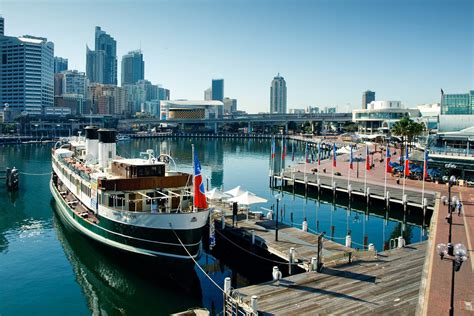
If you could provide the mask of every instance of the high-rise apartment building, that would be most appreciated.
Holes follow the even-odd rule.
[[[63,82],[64,74],[62,73],[55,73],[54,76],[54,96],[61,96],[63,93]]]
[[[135,51],[132,51],[122,57],[122,70],[121,82],[122,86],[128,84],[134,84],[140,80],[144,80],[144,74],[145,64],[143,59],[143,55],[140,49]]]
[[[94,51],[90,50],[88,46],[86,46],[86,75],[91,83],[103,83],[104,79],[104,73],[105,53],[102,51]]]
[[[375,101],[375,93],[376,92],[367,90],[367,91],[364,92],[362,96],[362,109],[367,109],[367,105],[373,101]]]
[[[474,90],[471,90],[470,92],[462,94],[446,94],[442,93],[441,98],[441,115],[469,115],[474,114]]]
[[[95,33],[95,51],[104,51],[104,72],[103,83],[117,85],[117,64],[116,43],[115,39],[104,31],[98,26],[96,26]]]
[[[212,82],[212,88],[211,86],[212,92],[212,100],[217,100],[222,101],[224,98],[224,79],[213,79]]]
[[[212,100],[212,87],[210,87],[204,91],[204,100],[208,100],[206,101]]]
[[[26,35],[21,37],[0,36],[0,54],[1,58],[0,69],[0,104],[8,104],[10,109],[14,111],[25,111],[32,115],[42,115],[44,107],[53,106],[54,100],[54,44],[45,38]]]
[[[88,91],[90,98],[92,109],[93,114],[119,115],[123,114],[127,108],[127,101],[126,94],[125,90],[120,87],[113,85],[96,84],[88,85]]]
[[[86,76],[84,72],[80,72],[76,70],[69,70],[63,72],[62,85],[62,94],[73,94],[82,95],[85,99],[87,96],[87,80]]]
[[[270,91],[270,114],[277,113],[287,113],[287,91],[286,82],[283,77],[278,74],[272,81]]]
[[[67,58],[57,57],[55,55],[54,60],[54,73],[59,73],[63,71],[68,70],[68,60]]]

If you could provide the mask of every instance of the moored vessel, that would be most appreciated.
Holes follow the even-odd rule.
[[[206,225],[209,213],[206,205],[194,203],[193,175],[175,170],[171,171],[160,156],[156,157],[153,150],[147,150],[140,158],[126,159],[116,155],[116,130],[100,129],[91,126],[86,128],[85,137],[77,137],[62,145],[58,144],[52,151],[52,176],[50,184],[52,194],[58,205],[56,209],[64,223],[92,239],[108,246],[132,253],[175,260],[187,260],[200,256],[203,227]],[[195,179],[202,181],[200,174]],[[196,201],[200,200],[198,191]]]

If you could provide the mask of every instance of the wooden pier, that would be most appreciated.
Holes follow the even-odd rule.
[[[239,288],[237,294],[240,300],[245,302],[250,300],[252,296],[258,296],[258,311],[260,315],[309,315],[332,314],[377,314],[410,315],[415,314],[418,302],[421,278],[426,251],[426,241],[404,247],[379,253],[376,258],[362,258],[351,264],[328,268],[324,268],[321,273],[313,272],[307,272],[296,275],[289,276],[278,281],[272,281],[257,285]]]
[[[314,192],[321,190],[340,192],[345,194],[349,194],[347,178],[339,176],[334,176],[335,189],[332,184],[332,176],[321,172],[317,174],[308,170],[308,173],[287,171],[282,174],[275,174],[271,176],[271,183],[275,188],[277,181],[283,181],[283,185],[292,185],[299,184],[305,186],[306,190],[314,190]],[[404,204],[403,198],[403,194],[406,194],[406,205],[422,209],[422,195],[421,191],[414,188],[406,187],[404,192],[402,188],[398,187],[388,186],[387,190],[389,193],[389,202],[402,205]],[[384,186],[370,182],[365,186],[370,189],[370,199],[386,201]],[[357,179],[351,179],[351,195],[367,198],[364,182]],[[426,189],[424,196],[427,200],[427,208],[433,210],[435,203],[435,192]]]
[[[359,250],[347,247],[319,235],[304,231],[303,230],[280,223],[278,225],[278,241],[275,241],[275,221],[263,219],[246,218],[245,214],[240,214],[235,226],[232,226],[232,216],[225,216],[225,228],[222,230],[222,223],[220,217],[216,223],[216,232],[223,238],[234,244],[238,247],[242,247],[242,241],[257,248],[282,259],[289,264],[291,259],[293,264],[298,266],[306,271],[310,271],[315,268],[311,264],[312,260],[316,259],[325,266],[334,266],[340,264],[346,264],[367,257],[375,258],[375,250]],[[318,239],[321,243],[321,250],[319,258],[318,257]],[[290,248],[294,249],[293,260],[290,256]]]

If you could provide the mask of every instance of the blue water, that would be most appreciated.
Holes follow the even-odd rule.
[[[65,228],[54,214],[54,206],[48,186],[50,168],[50,146],[33,145],[13,145],[0,147],[0,168],[15,166],[23,173],[20,178],[20,192],[8,192],[2,183],[0,192],[0,315],[60,315],[71,313],[76,315],[105,314],[167,314],[184,310],[196,306],[202,306],[219,311],[223,305],[220,291],[197,269],[186,277],[186,282],[178,281],[177,275],[162,277],[158,267],[143,267],[138,262],[125,263],[83,237]],[[251,209],[269,208],[276,203],[274,196],[279,191],[269,189],[270,142],[266,140],[197,139],[176,138],[167,140],[147,139],[118,143],[118,153],[125,157],[138,156],[139,152],[149,148],[171,153],[179,169],[191,171],[191,144],[194,144],[203,168],[204,178],[210,187],[222,187],[227,190],[239,185],[260,196],[269,199],[267,203],[253,205]],[[349,229],[356,247],[362,247],[364,237],[381,251],[384,242],[403,233],[410,242],[416,242],[427,238],[426,233],[419,225],[424,221],[411,214],[404,223],[392,220],[385,220],[384,216],[403,219],[397,210],[386,214],[384,209],[357,210],[355,205],[353,210],[312,197],[307,199],[284,192],[280,205],[285,211],[283,222],[291,223],[291,212],[296,227],[307,217],[310,230],[324,232],[342,244]],[[232,277],[234,287],[239,287],[270,279],[271,265],[259,267],[261,272],[255,273],[240,261],[230,260],[219,253],[205,253],[199,260],[200,264],[221,287],[226,276]],[[285,162],[286,166],[292,163],[289,155]],[[282,163],[278,156],[276,168]]]

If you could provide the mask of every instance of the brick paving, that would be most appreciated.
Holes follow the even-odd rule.
[[[448,260],[441,260],[436,252],[436,244],[441,243],[447,243],[449,226],[446,222],[447,207],[439,202],[439,208],[431,220],[430,245],[427,253],[428,261],[426,274],[427,280],[423,306],[419,306],[419,311],[424,315],[447,315],[449,310],[450,298],[452,262]],[[463,203],[463,213],[459,216],[453,216],[452,239],[453,244],[463,243],[468,250],[469,260],[463,264],[460,271],[455,274],[455,309],[455,315],[474,315],[474,219],[474,188],[452,186],[452,196],[457,195]],[[367,173],[367,184],[384,185],[385,177],[385,162],[380,162],[381,158],[385,159],[385,153],[379,151],[373,155],[375,167]],[[342,176],[335,176],[334,179],[339,182],[342,177],[346,182],[349,175],[349,154],[337,156],[337,167],[334,168],[334,172],[340,172]],[[311,173],[313,168],[318,168],[321,173],[325,167],[327,176],[332,174],[332,159],[322,160],[320,166],[315,163],[306,165],[306,172]],[[359,178],[356,177],[358,163],[354,162],[354,168],[351,172],[351,181],[364,182],[365,170],[365,161],[360,161],[359,166]],[[447,196],[448,189],[446,184],[438,184],[430,182],[425,182],[425,190],[439,192],[440,196]],[[406,189],[422,191],[422,181],[406,179]],[[398,177],[393,177],[387,173],[387,187],[395,187],[402,188],[403,179],[397,184]],[[303,163],[298,164],[292,162],[290,168],[304,172],[305,168]],[[361,157],[365,157],[365,147],[361,147],[358,151],[354,151],[353,156],[358,157],[360,152]],[[399,161],[400,150],[396,149],[397,155],[392,155],[392,161]],[[375,146],[369,146],[372,150]]]

